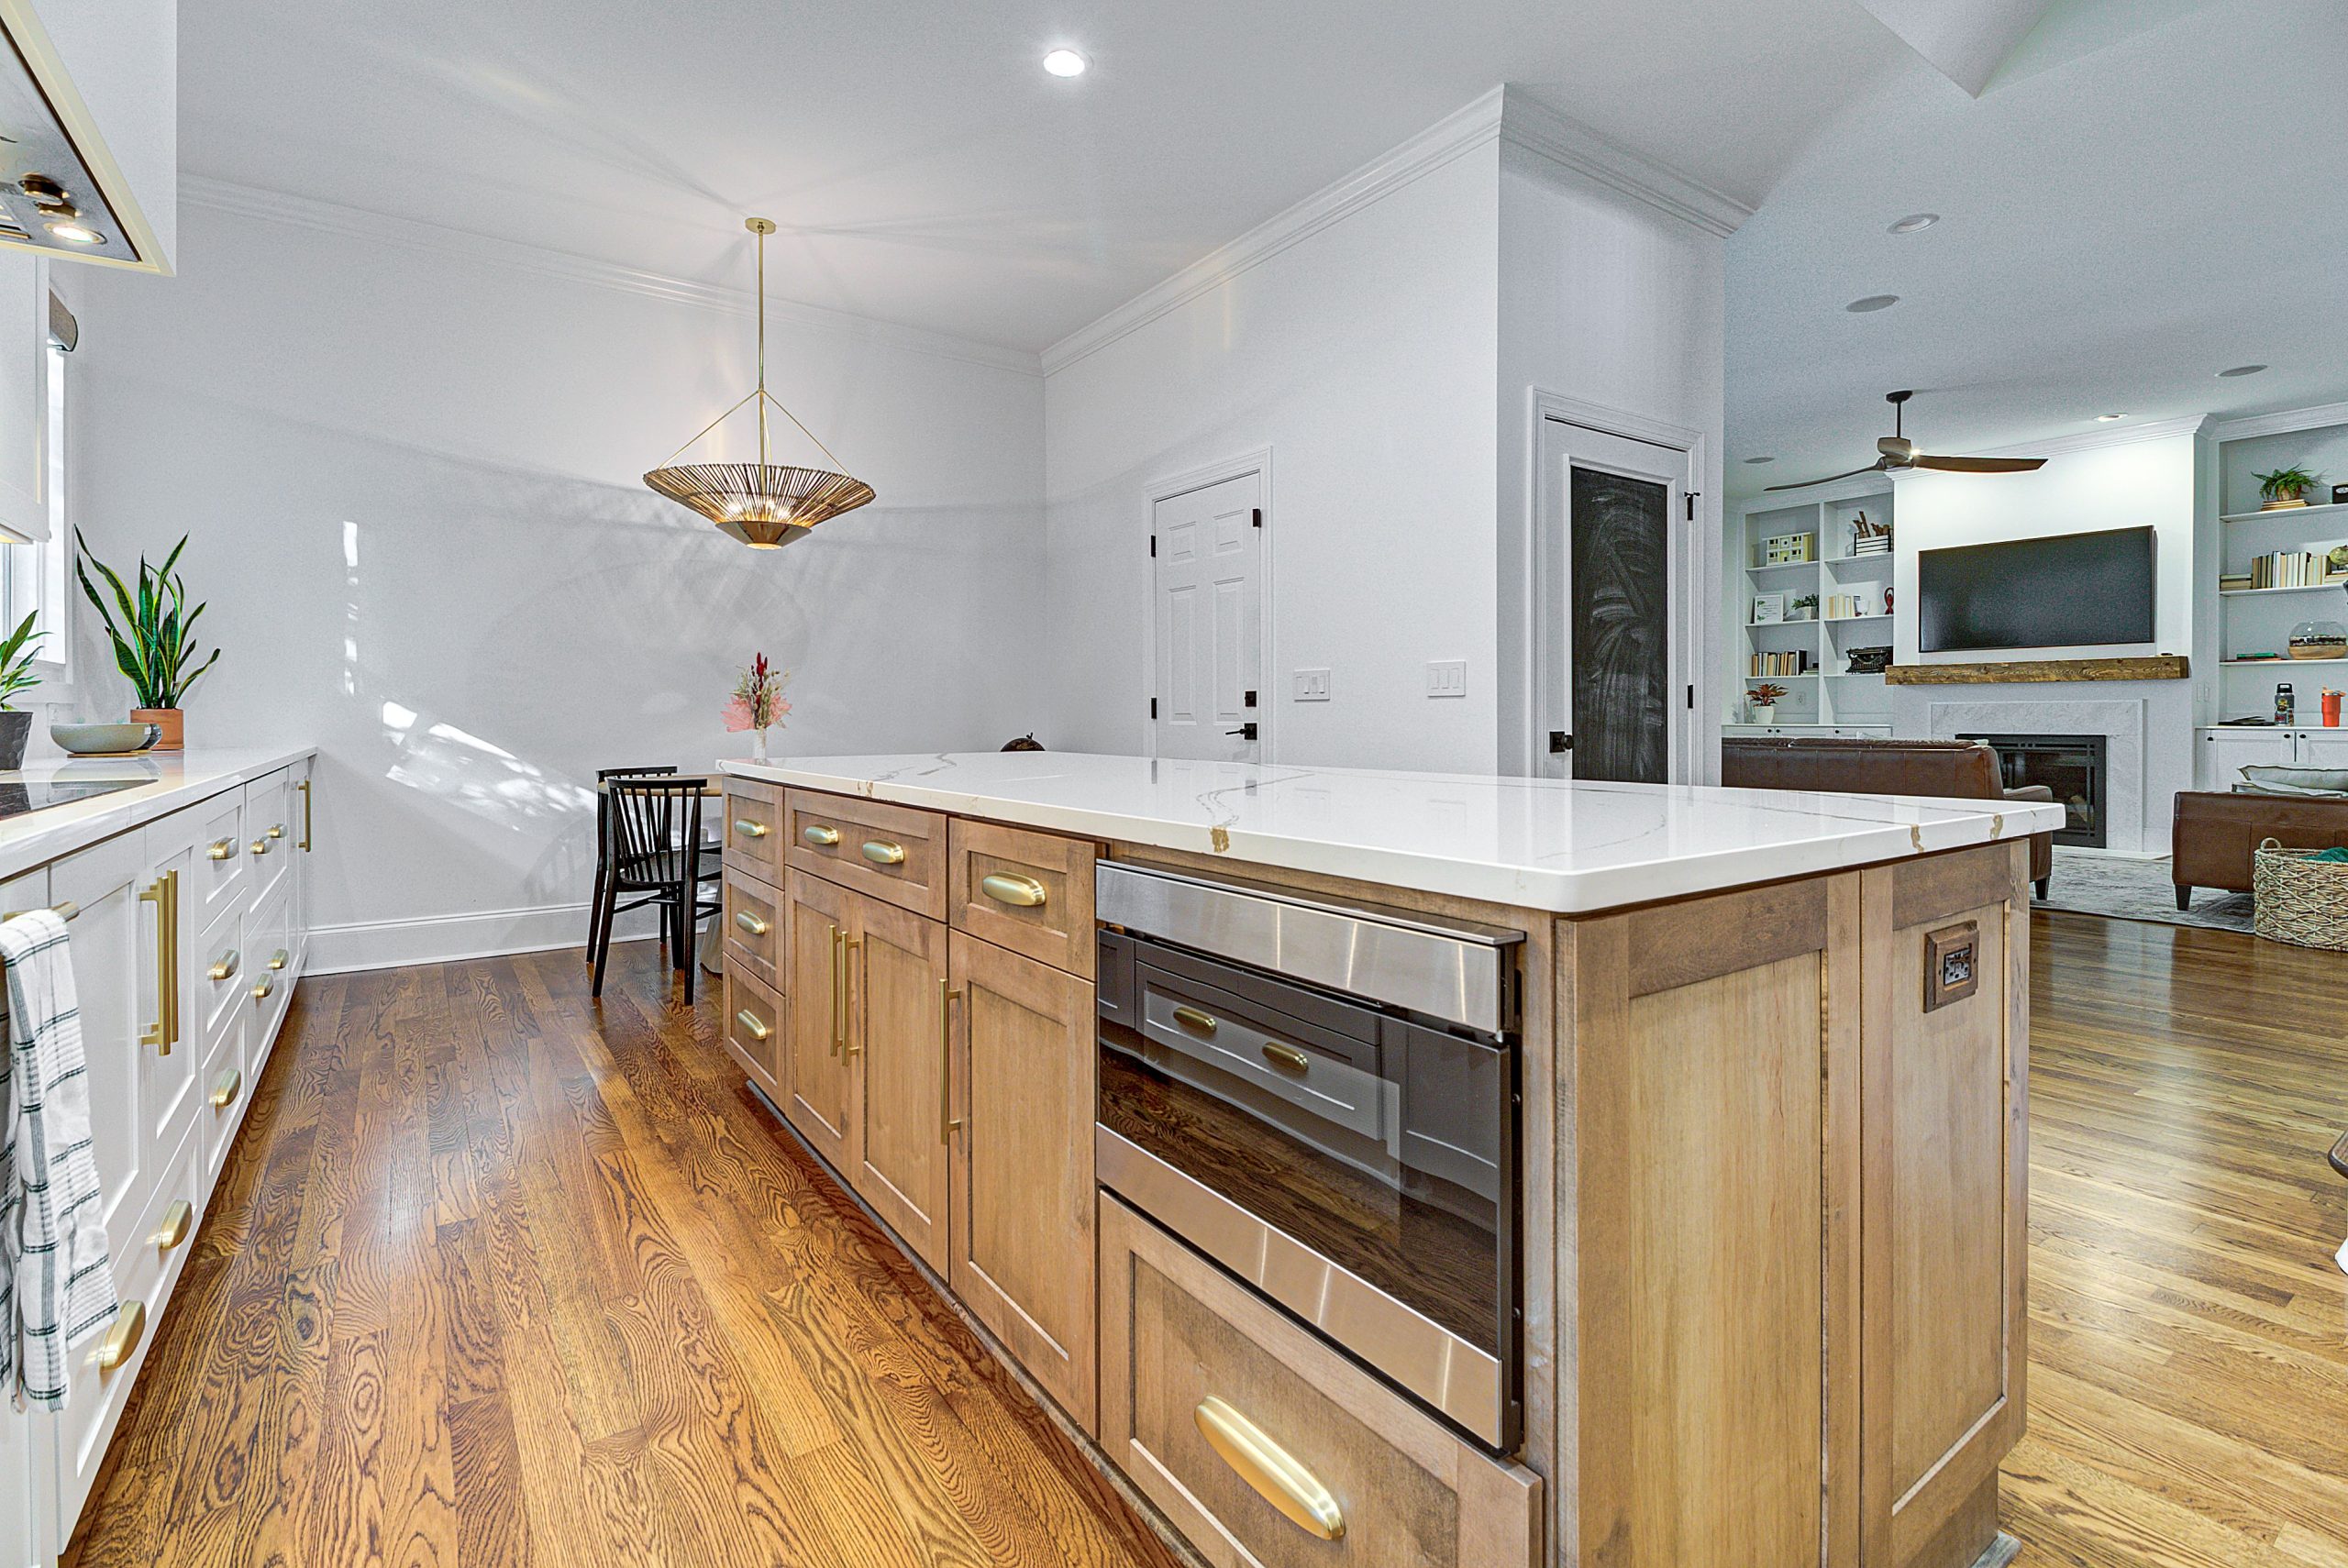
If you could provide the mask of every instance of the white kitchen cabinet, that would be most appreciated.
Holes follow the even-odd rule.
[[[2280,727],[2212,727],[2201,731],[2197,784],[2204,791],[2226,792],[2243,782],[2241,769],[2247,766],[2276,766],[2337,771],[2348,770],[2348,727],[2281,728]]]
[[[2330,771],[2348,771],[2348,727],[2302,729],[2296,733],[2295,762],[2299,767]]]
[[[55,1417],[46,1412],[16,1410],[13,1400],[0,1396],[0,1564],[12,1568],[47,1561],[48,1543],[56,1537]],[[50,903],[48,867],[39,867],[0,884],[0,913],[46,906]]]

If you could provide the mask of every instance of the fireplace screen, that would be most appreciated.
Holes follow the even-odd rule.
[[[2004,787],[2010,790],[2029,785],[2047,785],[2055,801],[2066,809],[2066,824],[2053,834],[2054,843],[2101,848],[2107,845],[2106,737],[2099,735],[2003,734],[1959,734],[1956,739],[1987,742],[1997,751]]]

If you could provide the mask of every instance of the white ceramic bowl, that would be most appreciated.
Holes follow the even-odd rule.
[[[78,756],[124,755],[142,751],[153,745],[161,736],[160,725],[143,723],[54,723],[50,727],[51,741],[69,753]]]

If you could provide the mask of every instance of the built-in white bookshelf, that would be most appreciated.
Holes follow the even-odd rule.
[[[2249,573],[2260,558],[2280,552],[2313,554],[2320,563],[2331,547],[2348,542],[2348,503],[2264,509],[2258,497],[2256,473],[2296,464],[2315,471],[2325,484],[2348,481],[2348,425],[2276,432],[2221,443],[2217,582],[2208,584],[2219,630],[2216,688],[2207,716],[2219,720],[2271,713],[2277,683],[2292,683],[2302,713],[2312,718],[2321,689],[2348,690],[2348,659],[2294,659],[2287,657],[2293,627],[2307,621],[2348,624],[2348,585],[2321,583],[2224,588],[2225,577]]]
[[[1733,726],[1745,719],[1744,692],[1765,680],[1785,688],[1774,722],[1778,728],[1831,728],[1888,723],[1889,705],[1883,675],[1849,672],[1854,649],[1893,646],[1893,558],[1888,548],[1863,553],[1855,547],[1855,524],[1863,516],[1869,525],[1890,525],[1893,498],[1888,487],[1862,493],[1836,489],[1822,499],[1767,495],[1744,502],[1729,539],[1742,568],[1728,577],[1741,601],[1729,608],[1738,634],[1732,637],[1731,710],[1724,717]],[[1807,560],[1771,560],[1770,540],[1807,539]],[[1768,673],[1755,665],[1772,656],[1790,656],[1807,665],[1801,673]],[[1755,620],[1755,604],[1766,597],[1781,602],[1786,619]],[[1811,602],[1797,616],[1796,601]]]

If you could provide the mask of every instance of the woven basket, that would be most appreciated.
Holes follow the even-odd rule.
[[[2315,862],[2310,857],[2318,851],[2283,848],[2275,838],[2267,838],[2254,856],[2254,930],[2259,936],[2276,941],[2328,950],[2348,951],[2348,862]]]

